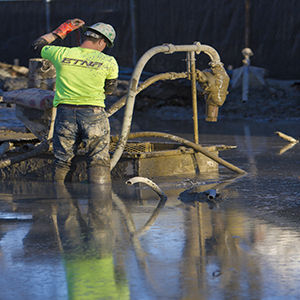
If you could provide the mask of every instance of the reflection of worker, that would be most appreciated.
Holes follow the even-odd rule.
[[[65,185],[61,184],[57,186],[57,195],[59,199],[57,214],[57,234],[64,263],[68,288],[68,299],[130,299],[130,294],[126,277],[125,272],[120,269],[120,265],[115,262],[113,253],[115,240],[112,224],[112,206],[111,189],[104,185],[92,184],[88,185],[88,206],[87,213],[82,212],[77,201],[71,195]]]
[[[57,109],[53,140],[53,145],[55,160],[54,181],[64,181],[70,167],[72,158],[75,156],[77,148],[80,143],[84,145],[87,158],[88,170],[88,178],[90,182],[105,182],[110,181],[110,162],[109,151],[110,131],[108,119],[104,107],[105,95],[110,94],[115,90],[118,76],[118,66],[116,60],[111,56],[102,53],[106,46],[112,47],[115,39],[115,31],[111,25],[103,23],[98,23],[86,28],[84,42],[78,47],[64,47],[48,45],[58,38],[64,39],[68,33],[79,28],[84,25],[84,21],[77,19],[72,19],[60,25],[57,29],[38,38],[33,45],[34,49],[40,51],[42,57],[49,60],[54,64],[56,71],[56,91],[54,99],[54,105]]]

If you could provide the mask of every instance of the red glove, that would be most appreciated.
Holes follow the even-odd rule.
[[[51,32],[62,39],[64,39],[67,35],[67,34],[79,28],[85,24],[85,23],[83,20],[79,19],[70,19],[72,20],[68,20],[62,24],[56,29],[53,31]]]

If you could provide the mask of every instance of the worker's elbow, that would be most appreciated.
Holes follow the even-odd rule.
[[[117,87],[117,79],[107,79],[106,81],[105,79],[105,84],[104,91],[105,95],[111,95],[116,91]]]

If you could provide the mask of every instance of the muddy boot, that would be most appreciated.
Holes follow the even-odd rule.
[[[53,180],[55,182],[62,183],[64,182],[67,175],[70,169],[71,168],[67,165],[57,164],[56,163],[54,167]]]
[[[110,184],[111,182],[111,177],[110,168],[105,166],[97,165],[93,165],[88,168],[88,182],[91,183],[106,184]]]

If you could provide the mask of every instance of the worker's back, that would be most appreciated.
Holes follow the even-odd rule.
[[[118,75],[118,66],[114,57],[107,55],[102,52],[92,49],[77,47],[70,48],[54,46],[44,46],[41,53],[43,58],[49,59],[54,65],[56,69],[56,73],[57,77],[56,82],[56,92],[54,102],[54,106],[61,104],[90,105],[105,107],[104,101],[105,97],[104,91],[105,79],[115,79]]]

